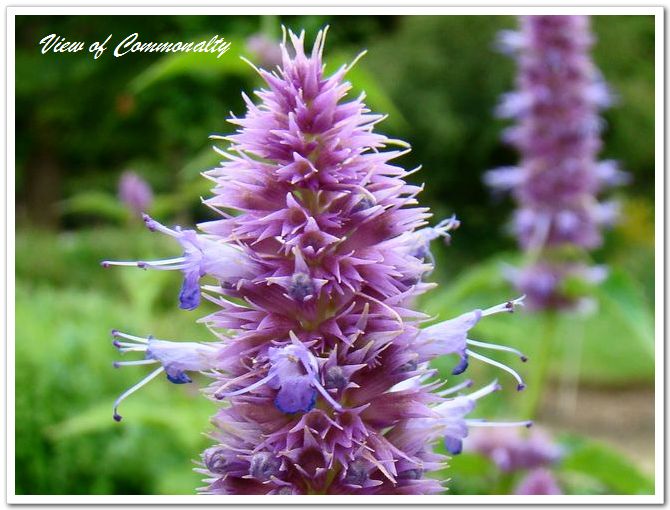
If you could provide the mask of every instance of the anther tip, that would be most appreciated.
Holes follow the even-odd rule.
[[[105,268],[109,268],[110,266],[110,262],[105,260],[100,262],[101,267]]]
[[[142,217],[142,218],[145,223],[146,227],[151,231],[155,231],[156,229],[155,221],[147,214],[143,212]]]
[[[142,261],[138,261],[136,264],[138,268],[143,269],[147,269],[148,265],[147,263]]]
[[[115,361],[115,362],[112,363],[112,365],[114,368],[118,368],[120,367],[119,363]]]
[[[473,386],[474,383],[473,380],[470,379],[466,381],[466,383],[465,387],[469,388]]]
[[[518,384],[517,387],[517,391],[523,391],[526,387],[526,385],[524,384]]]
[[[531,428],[534,424],[534,422],[532,421],[528,421],[525,426],[527,427],[525,428]]]
[[[120,348],[121,346],[119,341],[118,340],[114,340],[112,343],[113,346],[117,348]]]
[[[496,391],[501,391],[503,386],[498,383],[497,383],[493,386],[493,390]]]
[[[111,330],[111,334],[114,338],[115,337],[119,336],[119,330],[115,329],[114,329]]]
[[[116,413],[113,414],[113,418],[116,422],[120,422],[122,420],[122,416]]]
[[[521,355],[523,356],[520,356],[520,360],[525,363],[526,361],[527,363],[528,359],[525,355]]]

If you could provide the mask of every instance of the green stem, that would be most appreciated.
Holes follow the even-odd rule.
[[[582,355],[584,338],[583,323],[581,317],[575,317],[575,321],[571,321],[571,328],[570,333],[566,338],[571,344],[565,348],[565,353],[563,357],[563,365],[561,371],[561,378],[559,388],[559,406],[565,415],[569,415],[574,414],[576,408]]]
[[[527,384],[525,404],[523,410],[523,417],[526,419],[532,419],[536,418],[539,408],[548,373],[549,362],[552,352],[557,330],[557,313],[550,311],[546,313],[544,322],[543,333],[540,339],[540,344],[533,358],[530,358],[529,369],[532,365],[532,369],[527,380]]]

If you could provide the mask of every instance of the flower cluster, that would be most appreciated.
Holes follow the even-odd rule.
[[[343,79],[350,66],[345,66],[326,77],[322,57],[325,32],[319,32],[310,55],[304,52],[304,34],[288,34],[292,47],[281,45],[282,63],[274,72],[258,69],[268,88],[258,91],[259,105],[246,96],[247,116],[230,120],[239,127],[235,134],[223,138],[231,144],[220,166],[204,174],[214,183],[213,196],[205,201],[221,218],[198,225],[200,232],[167,227],[145,215],[147,228],[174,238],[184,250],[181,256],[160,261],[103,262],[103,266],[122,265],[146,269],[182,271],[184,280],[178,304],[191,311],[205,298],[218,306],[215,312],[202,319],[217,336],[215,342],[170,342],[113,331],[115,346],[122,352],[143,352],[145,359],[116,365],[157,365],[156,369],[115,401],[114,418],[122,400],[161,373],[176,384],[191,382],[189,372],[202,372],[212,379],[204,393],[222,405],[213,418],[215,444],[204,452],[199,470],[206,476],[206,494],[426,494],[443,492],[442,482],[423,474],[443,468],[446,457],[433,451],[434,444],[441,440],[453,455],[459,452],[470,427],[488,427],[497,424],[468,417],[479,399],[501,388],[496,381],[468,394],[469,380],[446,389],[428,363],[436,356],[455,354],[461,358],[453,373],[464,372],[471,357],[497,366],[514,376],[518,389],[524,388],[522,378],[511,368],[479,353],[482,349],[518,352],[511,348],[469,339],[471,329],[485,316],[513,311],[521,299],[420,328],[429,318],[412,307],[413,298],[435,286],[423,280],[433,267],[430,242],[447,238],[460,223],[453,217],[428,227],[428,209],[416,206],[420,187],[404,182],[410,172],[389,163],[407,150],[407,145],[374,132],[373,128],[384,117],[369,113],[361,97],[344,101],[351,86]],[[529,427],[529,421],[499,424]]]
[[[468,438],[465,447],[467,451],[475,452],[491,459],[502,472],[509,473],[524,472],[523,476],[516,486],[514,493],[520,495],[556,495],[562,492],[550,469],[552,465],[559,461],[563,453],[562,449],[552,441],[548,434],[541,430],[535,428],[531,433],[525,434],[521,433],[517,430],[508,428],[500,428],[484,432],[478,431]]]
[[[495,189],[512,192],[518,204],[513,223],[520,246],[536,258],[531,264],[512,275],[521,291],[528,295],[529,306],[536,308],[559,308],[575,305],[574,301],[565,291],[564,284],[572,276],[596,283],[604,275],[602,271],[590,271],[583,263],[565,262],[558,251],[565,246],[588,250],[598,247],[602,243],[601,229],[614,223],[619,209],[615,201],[599,202],[596,197],[604,188],[625,183],[628,177],[612,160],[597,162],[596,157],[601,147],[600,134],[603,124],[598,111],[611,105],[611,94],[588,54],[593,41],[589,28],[589,18],[585,16],[522,16],[520,32],[506,31],[500,35],[500,48],[516,57],[518,67],[517,91],[504,95],[497,112],[502,117],[516,118],[517,123],[505,131],[504,140],[518,150],[522,159],[518,166],[499,168],[485,174],[485,182]]]

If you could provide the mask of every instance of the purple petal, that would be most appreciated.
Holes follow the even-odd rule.
[[[199,284],[200,276],[198,271],[191,271],[186,273],[179,296],[180,308],[186,310],[192,310],[198,307],[200,302],[200,288]]]
[[[311,380],[307,377],[303,376],[285,380],[275,399],[275,404],[278,409],[284,413],[291,414],[299,412],[307,412],[314,408],[316,401],[317,392],[311,385]]]

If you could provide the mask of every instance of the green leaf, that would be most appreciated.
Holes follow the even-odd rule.
[[[620,319],[635,336],[635,344],[646,350],[650,356],[654,357],[654,317],[653,310],[644,298],[644,291],[641,285],[625,272],[613,268],[607,280],[600,286],[595,288],[594,292],[603,305],[615,311]]]
[[[388,118],[385,122],[399,129],[407,129],[409,126],[407,121],[377,78],[366,68],[362,62],[358,62],[354,67],[349,70],[346,76],[346,80],[352,82],[352,90],[356,95],[364,91],[366,96],[365,102],[374,112],[383,112],[387,114]],[[353,59],[351,54],[338,53],[336,54],[328,55],[328,69],[332,72],[344,65],[351,63]]]
[[[540,313],[532,313],[522,309],[516,314],[489,317],[479,322],[473,332],[472,338],[515,347],[523,351],[533,363],[543,355],[543,343],[552,342],[549,373],[556,375],[563,374],[567,362],[580,369],[580,380],[593,383],[617,383],[634,380],[641,382],[654,381],[654,327],[653,314],[640,286],[631,276],[614,269],[607,280],[591,290],[598,305],[597,312],[585,315],[571,312],[558,313],[555,332],[548,337],[547,315]],[[504,301],[515,295],[516,291],[502,277],[503,260],[513,265],[516,257],[504,255],[484,262],[463,273],[443,290],[427,294],[422,303],[422,309],[440,320],[448,319],[469,310],[491,306]],[[453,365],[451,358],[436,361],[435,366],[446,368]]]
[[[117,197],[103,192],[93,191],[88,191],[76,195],[61,203],[61,207],[64,212],[70,214],[84,214],[96,216],[110,221],[119,222],[125,221],[129,215],[127,210]]]
[[[195,450],[202,440],[201,435],[193,432],[202,430],[207,422],[206,418],[214,408],[197,394],[193,399],[183,400],[174,399],[169,405],[156,403],[154,400],[150,405],[141,398],[133,400],[124,401],[122,414],[127,418],[120,423],[113,420],[112,415],[111,401],[96,405],[64,421],[50,426],[45,429],[45,434],[54,441],[60,441],[69,437],[98,432],[114,428],[118,429],[124,427],[128,423],[146,425],[155,430],[165,429],[166,437],[170,437],[180,442],[180,447]]]
[[[603,444],[580,438],[573,438],[568,441],[569,452],[561,463],[560,470],[569,475],[576,474],[592,478],[607,487],[608,493],[619,494],[654,494],[654,481],[645,475],[621,454]]]
[[[131,91],[137,94],[162,81],[181,76],[191,76],[202,79],[210,79],[225,76],[254,76],[253,68],[239,58],[244,52],[245,44],[243,39],[226,37],[227,41],[231,43],[230,49],[220,57],[213,53],[178,53],[164,56],[148,67],[131,81],[129,86]],[[212,36],[203,36],[193,40],[209,40]]]

